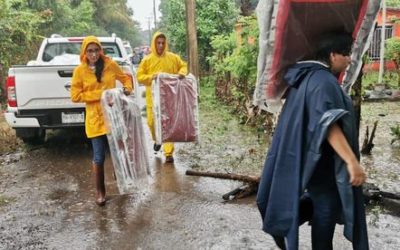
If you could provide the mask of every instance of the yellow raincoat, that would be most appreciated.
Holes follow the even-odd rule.
[[[168,51],[168,43],[166,39],[165,49],[162,54],[158,55],[156,47],[156,38],[164,34],[160,32],[156,32],[153,36],[151,44],[151,53],[143,59],[138,68],[137,73],[137,78],[138,82],[146,86],[146,102],[147,120],[153,139],[155,138],[154,125],[153,115],[152,108],[152,98],[151,91],[152,79],[154,74],[163,73],[176,74],[187,75],[187,64],[177,55],[173,53]],[[165,156],[172,156],[174,149],[173,143],[165,143],[163,147]]]
[[[81,64],[75,68],[72,79],[71,88],[71,100],[74,102],[82,102],[86,103],[85,126],[86,133],[88,138],[92,138],[106,134],[107,132],[104,121],[100,100],[103,91],[107,89],[116,88],[116,80],[119,80],[128,91],[132,91],[132,82],[131,77],[124,73],[117,63],[108,57],[104,55],[102,50],[100,50],[100,56],[104,61],[104,67],[101,82],[97,82],[95,72],[89,68],[85,53],[89,44],[94,43],[101,47],[99,40],[94,36],[89,36],[84,39],[81,47],[80,56]]]

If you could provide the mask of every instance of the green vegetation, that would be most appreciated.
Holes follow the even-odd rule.
[[[0,207],[6,206],[8,204],[12,202],[15,202],[16,200],[16,198],[14,197],[8,197],[0,195]]]
[[[391,142],[391,144],[396,143],[394,142],[399,141],[400,143],[400,124],[397,124],[397,126],[390,127],[391,131],[391,136],[392,134],[393,138]]]
[[[222,101],[234,107],[234,111],[239,114],[242,124],[249,120],[248,111],[251,105],[252,97],[255,88],[257,68],[258,42],[258,25],[254,16],[240,18],[237,25],[240,26],[241,33],[233,32],[227,35],[214,36],[211,43],[214,52],[208,59],[213,70],[213,74],[212,78],[216,85],[216,94]]]
[[[207,57],[210,56],[213,51],[210,43],[213,36],[218,35],[223,35],[232,32],[235,23],[238,16],[239,11],[234,1],[218,0],[196,0],[196,20],[198,41],[199,57],[200,64],[203,70],[208,71],[209,69],[209,65],[207,61]],[[161,0],[160,5],[160,10],[162,14],[160,24],[160,28],[168,37],[171,46],[174,51],[185,57],[186,53],[186,36],[185,9],[185,0]]]
[[[400,79],[398,74],[396,72],[392,71],[388,71],[383,73],[383,84],[384,82],[386,88],[391,89],[395,89],[399,88],[398,83],[399,79]],[[363,87],[363,89],[372,90],[377,82],[378,84],[378,72],[366,72],[368,73],[364,73],[362,81]]]
[[[17,0],[0,0],[0,80],[2,80],[0,87],[4,84],[2,77],[6,74],[9,67],[14,64],[24,64],[36,57],[39,45],[44,37],[48,37],[54,33],[64,36],[85,36],[89,35],[104,36],[108,36],[114,33],[123,39],[130,41],[132,46],[136,46],[141,44],[139,32],[139,24],[132,19],[133,13],[132,9],[128,8],[126,4],[128,0],[70,0],[66,1],[50,0],[37,0],[33,1]],[[4,95],[0,89],[0,97]]]
[[[396,69],[397,77],[397,87],[400,87],[400,38],[396,37],[392,37],[394,38],[387,39],[386,41],[385,58],[393,61],[395,65]]]
[[[387,7],[400,7],[400,0],[386,0],[386,3]]]

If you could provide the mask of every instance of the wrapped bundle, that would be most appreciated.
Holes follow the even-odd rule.
[[[140,109],[133,96],[126,96],[120,88],[105,90],[102,95],[101,101],[106,124],[108,131],[107,135],[112,159],[118,187],[120,193],[127,193],[132,192],[132,188],[136,187],[140,179],[150,174],[147,150],[141,115]]]
[[[179,79],[177,75],[166,74],[164,73],[158,75],[152,86],[153,108],[153,112],[155,119],[155,140],[158,145],[165,142],[197,142],[199,133],[198,117],[197,86],[197,82],[193,75],[188,75],[183,79]]]
[[[280,100],[286,91],[286,85],[282,79],[283,75],[288,67],[298,61],[314,59],[316,45],[324,33],[335,31],[344,31],[352,34],[354,39],[351,61],[342,82],[345,90],[349,91],[357,76],[362,65],[361,58],[367,49],[378,11],[380,7],[380,0],[279,0],[275,1],[267,0],[260,0],[257,9],[257,16],[260,30],[259,43],[260,48],[257,66],[257,81],[253,99],[255,105],[265,110],[276,112],[275,103],[279,107]]]

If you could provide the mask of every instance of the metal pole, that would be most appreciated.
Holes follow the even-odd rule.
[[[385,45],[385,41],[386,35],[385,37],[386,23],[386,0],[382,0],[382,18],[381,35],[380,54],[379,76],[378,79],[378,85],[381,85],[383,80],[384,66],[384,59]]]

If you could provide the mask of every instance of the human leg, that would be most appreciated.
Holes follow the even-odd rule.
[[[164,154],[166,158],[166,162],[169,163],[173,163],[174,161],[173,155],[174,149],[174,144],[172,143],[165,143],[164,142],[163,147]]]
[[[323,192],[320,190],[315,190],[309,191],[313,204],[313,213],[311,225],[312,225],[312,250],[328,250],[333,249],[332,241],[337,220],[340,215],[341,207],[341,203],[339,195],[336,188],[334,189],[324,190]]]
[[[147,123],[151,133],[152,139],[155,140],[155,135],[154,122],[152,106],[152,103],[146,100],[147,102],[146,107],[147,119]],[[153,148],[154,151],[157,152],[161,149],[161,145],[154,143]]]
[[[97,205],[101,206],[105,205],[106,199],[105,200],[106,193],[104,177],[104,170],[105,152],[107,143],[106,140],[106,136],[104,135],[102,136],[96,137],[91,139],[93,151],[93,158],[92,171],[95,184],[96,188],[96,200],[95,200]]]

